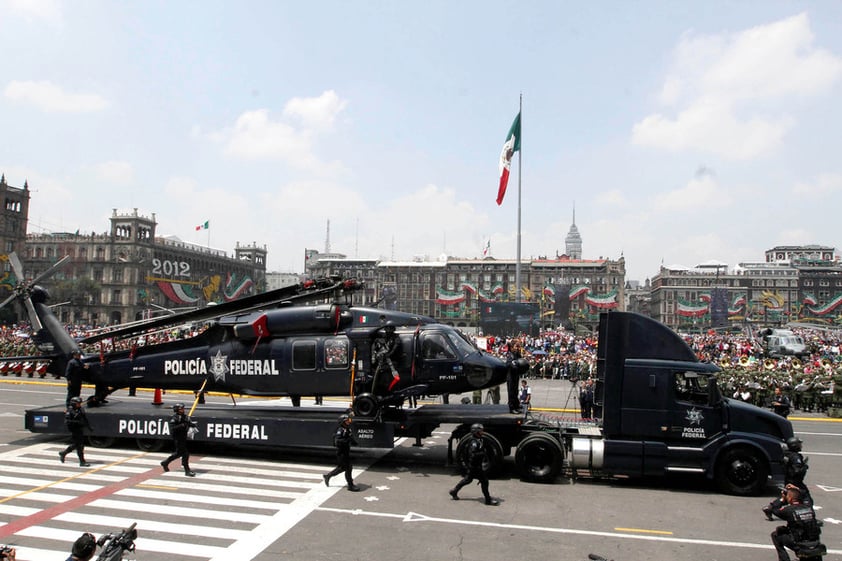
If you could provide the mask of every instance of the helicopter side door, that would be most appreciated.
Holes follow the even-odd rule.
[[[289,362],[287,393],[294,395],[348,395],[350,391],[350,382],[351,360],[349,339],[344,335],[324,337],[320,336],[294,338],[287,341]]]

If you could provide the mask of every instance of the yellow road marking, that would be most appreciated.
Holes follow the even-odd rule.
[[[622,532],[644,533],[648,534],[669,535],[673,535],[673,532],[669,531],[653,530],[646,529],[628,528],[614,528],[615,531]]]

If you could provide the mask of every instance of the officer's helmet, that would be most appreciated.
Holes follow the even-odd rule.
[[[787,447],[790,451],[797,452],[802,451],[802,441],[797,437],[794,436],[787,439],[786,442]]]
[[[81,397],[74,397],[70,399],[70,403],[73,404],[79,404],[83,401]]]
[[[177,411],[184,408],[185,407],[183,403],[177,403],[173,405],[173,411]]]
[[[347,414],[344,414],[339,417],[339,422],[344,425],[345,424],[351,421],[351,416]]]
[[[476,436],[483,432],[484,428],[484,426],[480,423],[476,423],[471,426],[471,433]]]
[[[385,325],[385,330],[391,332],[395,331],[395,325],[393,321],[387,321]]]

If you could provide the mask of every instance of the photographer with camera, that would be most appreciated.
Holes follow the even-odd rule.
[[[137,538],[136,523],[133,523],[131,526],[116,534],[110,533],[101,537],[95,544],[101,548],[100,554],[96,561],[119,561],[123,556],[124,551],[134,552],[135,548],[134,540]]]
[[[0,545],[0,561],[15,561],[16,557],[16,550],[15,548],[3,545]]]
[[[779,561],[791,561],[785,547],[793,550],[801,561],[821,561],[821,557],[826,553],[826,547],[820,543],[821,528],[812,505],[802,502],[802,490],[794,484],[786,484],[784,496],[784,506],[780,508],[776,514],[787,522],[787,526],[778,526],[771,536],[772,542],[776,549]]]
[[[174,442],[175,448],[174,452],[166,459],[160,462],[164,472],[168,472],[170,463],[177,458],[181,457],[181,462],[185,475],[189,477],[193,477],[197,474],[189,467],[189,460],[190,454],[187,446],[188,432],[191,428],[195,429],[197,425],[189,416],[185,414],[183,403],[178,403],[173,406],[174,414],[169,421],[170,431]]]
[[[793,436],[786,440],[787,451],[784,454],[783,462],[785,473],[785,485],[781,490],[781,496],[762,508],[763,511],[769,521],[774,520],[773,515],[777,515],[780,510],[785,504],[784,499],[786,491],[786,485],[791,484],[799,488],[801,492],[801,502],[805,504],[812,504],[812,499],[808,488],[804,482],[804,478],[809,467],[807,459],[801,452],[802,448],[802,441],[797,437]]]
[[[97,542],[94,535],[86,532],[79,537],[74,543],[72,547],[71,554],[66,561],[88,561],[92,559],[96,550]]]

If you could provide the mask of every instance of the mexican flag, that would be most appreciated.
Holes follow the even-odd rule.
[[[197,231],[209,229],[209,221],[205,221],[204,223],[196,226],[195,229]]]
[[[501,205],[505,195],[510,172],[511,162],[514,153],[520,150],[521,132],[521,115],[519,111],[509,131],[501,152],[499,166],[500,176],[498,192],[496,201],[498,205]]]

